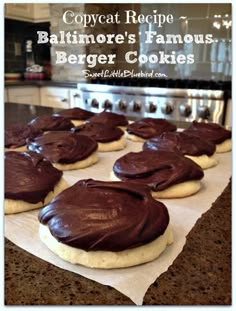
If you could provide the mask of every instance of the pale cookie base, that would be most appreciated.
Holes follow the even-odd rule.
[[[51,234],[47,226],[40,224],[39,229],[39,235],[41,240],[46,244],[49,249],[64,260],[69,262],[73,264],[79,264],[87,267],[94,268],[106,269],[119,268],[123,268],[137,265],[145,263],[153,260],[157,258],[165,249],[168,245],[173,243],[173,234],[170,224],[166,229],[163,235],[159,236],[158,238],[151,242],[142,246],[135,248],[117,252],[105,251],[89,251],[89,252],[73,247],[69,246],[57,241]]]
[[[153,198],[158,199],[180,198],[189,196],[199,191],[201,187],[201,185],[200,181],[192,180],[193,181],[188,181],[177,184],[169,187],[164,190],[155,192],[156,191],[151,191]],[[110,174],[110,179],[113,181],[122,181],[114,174],[113,170]]]
[[[186,155],[184,156],[190,159],[200,166],[203,170],[204,169],[210,168],[217,165],[218,164],[218,160],[215,156],[215,154],[214,154],[211,156],[204,155],[198,156],[192,156]]]
[[[98,150],[99,152],[103,152],[116,151],[124,149],[126,146],[126,140],[125,135],[122,135],[120,139],[115,141],[106,143],[102,143],[98,142]]]
[[[90,166],[94,164],[98,161],[98,156],[97,151],[90,155],[90,156],[83,160],[75,162],[75,163],[66,164],[56,163],[52,163],[53,166],[59,170],[65,171],[66,170],[71,170],[82,169]]]
[[[141,142],[143,143],[147,140],[143,138],[135,135],[131,134],[128,133],[127,138],[132,141],[135,142]]]
[[[85,123],[86,120],[71,120],[71,122],[72,122],[74,126],[79,126]]]
[[[22,152],[26,152],[27,151],[27,147],[25,146],[20,146],[22,147],[14,148],[15,149],[8,148],[4,148],[5,152],[11,151]]]
[[[217,144],[216,147],[216,153],[223,153],[231,151],[232,147],[232,143],[231,139],[228,139],[226,140],[220,144]]]
[[[17,200],[7,199],[4,200],[5,210],[5,214],[13,214],[31,210],[40,208],[46,205],[56,196],[68,187],[68,185],[66,181],[65,181],[62,177],[56,186],[55,186],[53,191],[49,192],[47,196],[45,197],[44,202],[33,203],[29,203],[25,201],[21,200]]]
[[[119,128],[124,132],[126,132],[127,126],[118,126],[118,128]]]
[[[200,190],[201,186],[201,185],[200,181],[192,180],[193,181],[188,181],[184,182],[171,186],[164,190],[155,192],[153,190],[151,193],[154,199],[166,199],[177,198],[181,198],[185,197],[190,196],[196,193]]]

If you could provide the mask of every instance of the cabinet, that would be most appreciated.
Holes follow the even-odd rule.
[[[73,88],[66,88],[58,86],[6,86],[4,92],[4,96],[5,102],[10,102],[26,104],[35,105],[39,105],[48,107],[61,108],[67,109],[68,108],[78,107],[86,109],[86,104],[83,102],[78,90],[79,89]]]
[[[34,21],[37,22],[49,21],[50,17],[50,15],[49,4],[45,3],[40,3],[42,4],[34,4],[33,7]]]
[[[227,104],[226,110],[225,121],[225,126],[228,128],[232,128],[232,100],[230,99],[228,99]]]
[[[5,94],[7,94],[7,100],[10,102],[15,103],[19,103],[33,105],[40,105],[40,94],[39,89],[38,87],[30,86],[28,87],[9,87],[5,89]]]
[[[70,108],[70,90],[66,88],[58,87],[41,87],[40,89],[41,105],[44,106],[60,108]]]
[[[39,22],[48,21],[49,19],[50,14],[49,9],[49,4],[45,3],[8,3],[6,4],[5,5],[5,17],[13,19],[26,21],[33,22]]]
[[[4,92],[4,102],[9,102],[8,95],[8,91],[5,87]]]

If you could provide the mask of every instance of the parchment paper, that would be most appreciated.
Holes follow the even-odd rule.
[[[5,216],[5,236],[11,241],[20,247],[32,254],[63,269],[71,271],[102,284],[111,286],[130,298],[136,305],[141,305],[145,294],[148,288],[156,279],[161,274],[167,270],[181,251],[186,241],[186,236],[201,215],[208,210],[216,199],[222,192],[228,183],[231,173],[231,153],[216,154],[220,162],[216,167],[205,170],[205,176],[202,182],[202,188],[199,193],[187,198],[177,199],[162,200],[168,208],[174,235],[174,243],[166,249],[160,257],[153,262],[130,268],[107,270],[91,269],[65,262],[55,255],[39,240],[38,233],[38,219],[37,221],[38,210],[12,215]],[[100,159],[98,163],[88,168],[64,173],[64,177],[71,185],[80,179],[89,178],[104,180],[109,180],[109,175],[115,160],[124,154],[131,151],[140,151],[142,147],[142,143],[135,143],[128,141],[127,148],[121,151],[105,153],[99,153]]]

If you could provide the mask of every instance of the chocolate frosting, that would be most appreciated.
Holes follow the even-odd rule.
[[[176,131],[176,126],[168,121],[164,119],[144,118],[140,120],[128,125],[127,131],[129,134],[133,134],[142,138],[147,139],[157,136],[164,132],[171,131]]]
[[[168,151],[154,151],[146,150],[137,153],[131,152],[118,159],[113,166],[113,170],[116,176],[123,181],[130,181],[136,183],[146,184],[154,191],[160,191],[179,183],[191,180],[199,180],[203,178],[204,174],[200,166],[199,166],[191,160],[181,155]]]
[[[14,152],[10,151],[5,153],[5,198],[15,200],[22,200],[30,203],[34,203],[43,202],[48,193],[53,190],[55,185],[58,183],[62,176],[62,172],[53,167],[51,163],[42,157],[42,156],[32,152]]]
[[[48,205],[41,210],[39,214],[39,221],[44,225],[48,225],[50,232],[58,241],[73,247],[79,248],[88,251],[120,251],[137,247],[152,241],[164,233],[169,223],[169,216],[168,211],[164,204],[153,199],[150,194],[150,190],[145,186],[122,182],[106,182],[89,179],[87,180],[81,180],[61,193]]]
[[[40,130],[45,131],[56,130],[54,131],[61,130],[69,130],[74,126],[72,122],[68,119],[65,118],[61,116],[51,115],[45,115],[37,117],[29,122],[28,125],[34,129],[35,130]]]
[[[177,152],[183,155],[200,156],[205,154],[209,156],[213,155],[216,149],[214,144],[201,138],[181,132],[165,132],[159,136],[146,141],[143,146],[143,150],[163,150]]]
[[[34,130],[34,129],[27,125],[26,126],[18,125],[13,125],[5,130],[5,147],[8,148],[14,149],[26,145],[26,141],[27,139],[31,139],[35,137],[41,133],[41,131]]]
[[[193,121],[191,125],[183,132],[200,137],[204,137],[204,139],[209,141],[215,144],[219,144],[225,141],[226,140],[231,138],[231,131],[227,130],[218,124],[214,123],[202,123],[195,121]]]
[[[68,119],[75,120],[86,120],[90,118],[95,115],[95,113],[76,107],[74,108],[69,109],[65,109],[54,115],[58,115]]]
[[[32,140],[28,142],[27,146],[29,150],[41,154],[46,158],[53,163],[60,163],[64,164],[73,163],[82,160],[86,158],[94,152],[98,148],[96,141],[89,137],[83,135],[79,135],[68,131],[51,131],[44,135],[39,136]]]
[[[105,124],[92,122],[93,123],[87,123],[83,124],[80,126],[72,128],[72,131],[79,134],[88,136],[92,138],[98,142],[102,142],[104,143],[119,140],[124,133],[120,128],[114,127],[109,126]]]
[[[126,117],[124,115],[120,114],[113,113],[111,112],[104,111],[94,116],[88,120],[88,122],[92,122],[101,123],[112,126],[126,126],[128,125],[128,121]]]

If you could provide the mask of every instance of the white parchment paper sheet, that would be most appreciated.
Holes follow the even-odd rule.
[[[205,175],[200,192],[190,197],[181,199],[162,200],[168,208],[169,212],[174,234],[174,243],[166,249],[162,255],[153,262],[130,268],[107,270],[91,269],[77,265],[73,265],[62,260],[51,252],[39,239],[38,234],[38,219],[37,221],[38,210],[12,215],[5,216],[5,236],[11,241],[20,247],[32,254],[63,269],[71,271],[102,284],[111,286],[130,298],[136,305],[141,305],[145,294],[148,288],[156,279],[161,274],[167,270],[181,251],[186,241],[186,236],[201,215],[208,210],[216,199],[222,192],[228,183],[231,173],[231,152],[224,154],[216,154],[220,161],[219,165],[211,169],[205,170]],[[130,151],[140,151],[142,147],[142,143],[135,143],[128,141],[127,148],[121,151],[106,153],[99,153],[100,159],[98,163],[86,169],[66,172],[63,175],[70,185],[81,179],[85,179],[90,178],[102,180],[109,180],[109,175],[115,160],[124,154]]]

